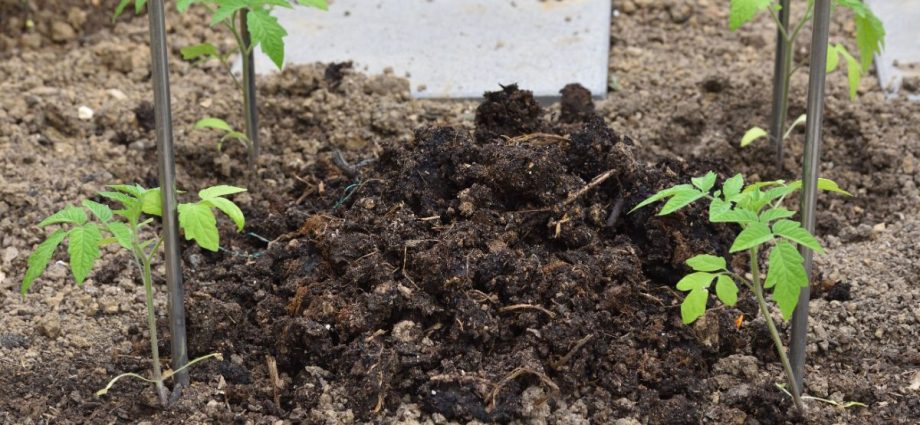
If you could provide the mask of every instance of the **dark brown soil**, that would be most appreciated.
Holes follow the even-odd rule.
[[[763,322],[746,292],[736,309],[716,308],[690,328],[679,323],[680,294],[672,288],[688,256],[701,252],[724,254],[733,229],[707,225],[699,208],[659,219],[651,208],[625,214],[637,201],[661,188],[713,169],[723,177],[742,171],[750,180],[796,175],[802,135],[793,135],[785,164],[777,171],[767,145],[741,150],[736,141],[750,125],[763,125],[769,110],[770,23],[757,21],[743,31],[728,32],[723,3],[632,0],[616,2],[623,14],[614,20],[611,69],[617,91],[596,105],[578,85],[564,87],[562,103],[542,109],[526,91],[509,86],[488,95],[481,105],[410,100],[407,81],[388,75],[365,77],[346,64],[291,68],[258,81],[264,152],[255,180],[247,178],[243,149],[231,145],[216,153],[214,134],[189,129],[202,114],[220,116],[240,126],[238,100],[229,78],[214,64],[192,65],[177,58],[181,46],[224,37],[201,23],[204,16],[168,14],[179,181],[189,191],[217,182],[249,186],[250,192],[236,197],[249,219],[244,234],[224,226],[219,254],[184,246],[191,354],[224,353],[225,359],[192,369],[192,386],[171,410],[160,410],[147,384],[121,381],[105,398],[92,395],[118,372],[147,373],[149,356],[136,273],[124,267],[128,257],[106,256],[83,287],[72,285],[61,254],[24,301],[16,290],[29,251],[41,240],[32,224],[56,209],[115,181],[156,185],[145,19],[125,17],[114,27],[108,19],[113,1],[69,0],[38,8],[38,2],[0,1],[0,90],[15,94],[0,100],[0,423],[356,423],[739,424],[795,422],[788,399],[773,385],[783,377]],[[913,424],[920,415],[920,358],[915,347],[920,334],[920,268],[917,158],[920,154],[916,103],[885,102],[875,83],[867,79],[858,102],[849,102],[842,78],[830,77],[822,173],[858,195],[851,199],[823,197],[818,230],[829,254],[817,258],[806,388],[815,397],[867,403],[870,407],[844,409],[809,401],[809,424]],[[804,99],[804,72],[793,79],[793,99]],[[96,111],[93,120],[79,120],[75,110],[84,104]],[[851,32],[838,16],[833,37]],[[164,312],[162,280],[157,282],[157,307]],[[168,352],[169,335],[161,325],[161,352]],[[796,100],[791,115],[803,112]]]

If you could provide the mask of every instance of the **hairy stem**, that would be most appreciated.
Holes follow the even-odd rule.
[[[763,287],[760,277],[758,257],[758,249],[755,247],[749,250],[751,260],[752,280],[754,291],[761,313],[764,317],[770,334],[782,364],[786,378],[788,384],[792,390],[793,400],[796,408],[800,413],[804,413],[804,407],[796,383],[786,351],[774,322],[770,314],[767,303],[763,294]]]
[[[168,393],[163,382],[162,374],[158,349],[158,342],[154,304],[151,267],[150,261],[143,260],[143,282],[144,286],[147,312],[147,318],[151,348],[152,376],[159,399],[165,408],[168,404]]]

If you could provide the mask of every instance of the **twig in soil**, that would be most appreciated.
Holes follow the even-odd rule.
[[[558,392],[559,388],[549,377],[544,374],[525,367],[518,367],[498,382],[488,396],[490,403],[487,411],[491,412],[494,410],[496,403],[496,399],[501,389],[510,382],[523,374],[528,373],[537,376],[543,384],[547,385],[554,392]]]
[[[556,316],[556,314],[549,310],[541,306],[529,304],[515,304],[508,306],[502,307],[498,310],[501,312],[506,312],[520,310],[536,310],[542,312],[550,317],[554,319]]]
[[[606,227],[615,227],[620,216],[622,212],[625,200],[622,194],[618,194],[614,202],[614,204],[608,217],[605,223]]]
[[[406,271],[407,255],[408,245],[404,245],[404,255],[401,273],[408,281],[410,283],[417,289],[419,289],[419,287],[414,281],[408,274]]]
[[[344,174],[350,178],[355,178],[358,174],[356,169],[347,162],[344,158],[340,150],[337,149],[333,151],[332,158],[333,162]]]
[[[593,334],[589,334],[578,341],[571,350],[556,362],[550,366],[555,370],[560,370],[571,358],[574,354],[582,348],[585,344],[591,340],[594,336]]]
[[[582,195],[596,187],[608,179],[613,175],[616,170],[614,169],[610,169],[592,179],[589,183],[574,193],[569,195],[569,196],[563,203],[563,205],[569,205]]]
[[[563,136],[547,133],[531,133],[514,137],[502,136],[508,143],[532,142],[533,145],[543,146],[556,143],[566,143],[570,142],[569,136]]]
[[[822,402],[837,407],[845,408],[843,409],[854,407],[869,407],[865,404],[860,402],[851,401],[847,402],[839,402],[835,400],[822,398],[813,396],[802,395],[802,400],[813,400]],[[775,383],[775,386],[788,396],[792,398],[792,395],[786,388],[784,384]]]
[[[270,355],[266,355],[266,363],[268,370],[273,391],[273,398],[276,408],[281,409],[280,398],[280,393],[283,388],[283,382],[280,378],[277,367],[277,363],[274,357]]]

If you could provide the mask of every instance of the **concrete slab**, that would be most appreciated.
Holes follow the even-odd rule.
[[[569,83],[578,82],[600,97],[606,95],[611,11],[612,0],[332,0],[328,12],[298,7],[292,10],[277,9],[276,15],[290,33],[286,40],[286,64],[301,63],[354,61],[356,69],[372,74],[381,73],[389,66],[397,75],[409,77],[413,96],[418,97],[457,98],[480,98],[483,92],[497,90],[500,84],[516,83],[534,92],[537,97],[558,97],[560,88]],[[258,73],[272,72],[277,69],[258,51],[255,64]]]
[[[920,53],[920,30],[913,26],[920,22],[920,1],[914,0],[867,0],[867,3],[876,15],[882,20],[887,32],[885,48],[877,58],[877,68],[881,86],[885,89],[889,98],[893,97],[904,96],[914,101],[920,101]]]

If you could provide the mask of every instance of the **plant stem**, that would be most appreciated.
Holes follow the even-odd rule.
[[[784,139],[783,134],[788,113],[788,102],[792,60],[795,37],[788,32],[790,11],[789,6],[790,0],[781,0],[779,4],[780,8],[779,15],[771,9],[771,16],[778,28],[773,85],[773,98],[772,113],[769,133],[775,145],[776,155],[776,166],[778,171],[782,172],[784,152]]]
[[[764,317],[767,324],[768,329],[781,361],[788,384],[793,391],[791,391],[795,407],[800,413],[804,414],[804,407],[796,383],[786,351],[774,322],[768,308],[768,306],[763,294],[763,286],[760,278],[758,256],[758,249],[755,247],[749,250],[751,261],[752,278],[754,291],[761,313]]]
[[[151,267],[150,261],[143,259],[143,282],[144,286],[147,312],[147,318],[151,348],[153,380],[155,384],[157,393],[161,403],[164,407],[168,406],[168,393],[164,385],[162,375],[158,349],[158,342],[154,304]]]

